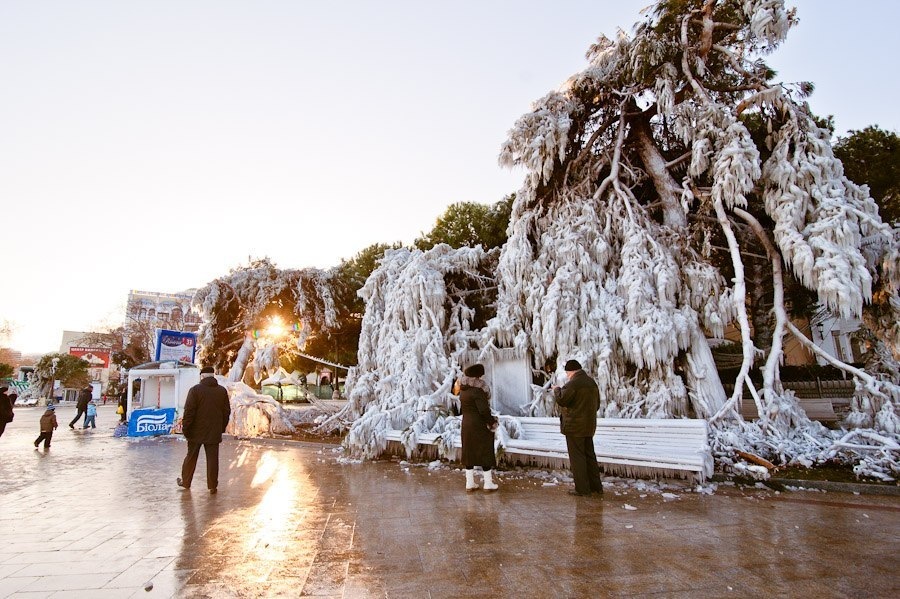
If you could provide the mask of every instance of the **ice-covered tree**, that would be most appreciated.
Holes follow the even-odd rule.
[[[252,358],[256,375],[278,368],[280,353],[303,348],[310,338],[336,325],[336,312],[330,283],[331,273],[317,269],[279,269],[268,259],[252,260],[247,266],[235,268],[228,275],[215,279],[196,292],[193,302],[203,321],[199,334],[200,361],[228,374],[229,381],[241,381]],[[286,334],[284,328],[296,330],[296,334]]]
[[[659,2],[630,35],[620,31],[614,41],[602,36],[587,52],[588,67],[540,100],[517,122],[501,152],[501,164],[526,168],[527,177],[513,207],[509,241],[500,256],[498,314],[491,327],[499,344],[525,343],[533,354],[536,368],[553,368],[561,358],[578,357],[598,379],[610,415],[668,417],[694,414],[726,427],[725,421],[741,421],[736,406],[746,385],[756,402],[761,416],[757,437],[792,438],[798,426],[822,435],[778,382],[783,340],[789,333],[816,351],[786,314],[783,279],[790,277],[814,292],[820,304],[840,317],[875,315],[866,319],[876,338],[895,350],[899,344],[898,243],[867,192],[847,179],[832,151],[829,132],[819,127],[804,101],[813,86],[777,84],[762,57],[778,48],[796,19],[780,0],[677,0]],[[755,344],[747,311],[745,249],[752,239],[769,263],[774,321],[769,342]],[[896,432],[898,391],[891,381],[840,364],[856,377],[863,397],[854,408],[883,431]],[[726,400],[704,338],[722,335],[725,325],[734,320],[742,335],[743,363],[732,396]],[[763,388],[757,391],[746,374],[757,359],[763,361]],[[728,267],[719,269],[711,252],[717,242],[727,249]],[[764,126],[763,148],[755,143],[748,124],[753,119]],[[769,348],[761,357],[757,346]]]
[[[90,381],[87,362],[79,357],[68,354],[56,353],[42,355],[35,365],[31,385],[36,388],[37,396],[52,398],[54,381],[59,380],[62,387],[81,388],[87,385]]]
[[[332,270],[331,285],[336,314],[336,326],[327,329],[307,340],[306,353],[345,365],[353,365],[357,363],[357,353],[362,320],[365,307],[364,303],[357,293],[374,270],[386,251],[402,247],[402,243],[396,242],[390,245],[381,243],[371,245],[361,250],[350,259],[342,260],[339,265]],[[304,363],[308,368],[316,366],[308,361]]]
[[[357,367],[348,379],[349,403],[341,412],[322,424],[322,429],[334,429],[352,422],[346,442],[357,455],[373,458],[386,448],[385,432],[390,429],[404,430],[407,447],[413,448],[420,432],[445,432],[448,427],[458,426],[458,419],[448,418],[452,400],[450,393],[453,381],[460,373],[460,355],[476,346],[481,336],[479,329],[486,321],[485,305],[494,285],[491,273],[496,264],[497,251],[486,252],[479,246],[454,249],[444,243],[425,251],[405,248],[387,251],[359,293],[366,306],[360,338]]]

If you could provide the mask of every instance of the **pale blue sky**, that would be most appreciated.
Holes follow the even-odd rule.
[[[648,0],[527,2],[523,1],[383,2],[63,0],[0,0],[0,189],[4,225],[0,248],[6,275],[0,297],[0,319],[14,322],[17,333],[7,344],[30,353],[56,350],[63,329],[85,330],[120,320],[129,288],[172,292],[199,286],[253,257],[270,256],[280,267],[330,267],[374,242],[413,241],[449,204],[458,201],[495,202],[519,187],[523,173],[500,170],[496,158],[507,131],[530,104],[584,66],[584,52],[597,35],[631,28]],[[900,3],[864,1],[798,0],[801,23],[770,61],[784,80],[813,80],[818,86],[810,104],[819,115],[834,114],[839,132],[874,124],[898,131],[896,60],[900,53],[895,26],[900,20]]]

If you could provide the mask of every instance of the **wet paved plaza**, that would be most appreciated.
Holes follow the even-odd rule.
[[[60,425],[49,451],[32,449],[41,409],[21,408],[0,441],[0,597],[486,597],[595,597],[616,596],[707,597],[900,597],[900,500],[894,497],[812,492],[775,493],[768,490],[722,487],[713,495],[668,489],[669,496],[630,485],[608,485],[605,499],[568,497],[568,485],[551,486],[518,473],[500,473],[500,492],[466,494],[460,471],[390,463],[349,464],[330,446],[278,441],[242,441],[229,438],[222,444],[219,494],[207,493],[202,453],[192,491],[184,492],[174,485],[187,444],[180,438],[137,440],[112,438],[113,406],[100,407],[97,431],[68,430],[74,407],[59,408]]]

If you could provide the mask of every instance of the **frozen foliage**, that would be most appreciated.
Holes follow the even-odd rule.
[[[329,329],[337,324],[336,307],[331,289],[332,273],[316,269],[279,269],[266,259],[251,262],[248,266],[234,269],[227,275],[214,280],[196,292],[193,302],[204,322],[199,332],[200,359],[203,363],[217,366],[221,372],[230,365],[229,381],[242,381],[245,369],[252,361],[257,382],[278,367],[280,355],[302,349],[312,331]],[[297,324],[298,334],[267,334],[267,327],[277,322],[291,327],[292,321]]]
[[[777,85],[762,58],[782,44],[796,17],[780,0],[690,0],[661,2],[629,35],[620,30],[614,40],[602,36],[587,52],[587,67],[541,99],[516,122],[500,152],[500,164],[525,169],[525,181],[513,205],[507,243],[497,259],[477,248],[389,251],[359,293],[366,303],[359,348],[359,367],[350,375],[350,404],[322,427],[351,426],[346,442],[356,456],[371,458],[385,450],[387,430],[400,430],[408,452],[423,433],[437,434],[440,452],[450,455],[449,433],[459,428],[450,389],[464,353],[510,347],[531,357],[534,373],[549,381],[569,357],[579,359],[600,385],[604,415],[620,417],[701,417],[713,424],[711,445],[721,465],[762,477],[764,472],[735,458],[736,450],[780,463],[813,464],[835,459],[856,463],[858,473],[886,478],[898,475],[898,435],[896,358],[900,351],[900,244],[866,191],[847,180],[831,149],[828,132],[820,129],[803,101],[813,87]],[[858,388],[847,430],[830,431],[809,419],[778,378],[787,334],[854,377]],[[861,317],[869,328],[880,359],[877,373],[856,369],[823,353],[790,320],[784,297],[787,276],[815,293],[820,304],[837,315]],[[754,338],[748,310],[761,308],[748,293],[747,247],[765,253],[769,270],[752,269],[752,277],[770,277],[773,327]],[[741,332],[742,363],[731,397],[725,396],[706,337],[721,338],[729,324]],[[496,284],[497,297],[488,326],[476,331],[475,296]],[[530,405],[533,415],[548,414],[554,407],[539,380]],[[745,390],[758,406],[759,421],[744,422],[737,408]],[[747,374],[758,359],[764,359],[763,389],[757,390]],[[269,365],[273,356],[262,352],[258,364]]]
[[[349,402],[345,408],[323,425],[324,429],[352,421],[346,443],[354,454],[371,459],[383,452],[387,443],[385,433],[392,429],[405,431],[404,445],[410,450],[416,446],[417,436],[422,433],[442,433],[459,426],[459,419],[450,416],[452,383],[460,371],[460,357],[478,337],[471,327],[476,310],[468,304],[471,294],[457,289],[451,281],[467,279],[476,287],[487,278],[493,256],[479,247],[454,249],[442,243],[427,251],[402,249],[388,251],[359,293],[366,303],[358,354],[358,366],[348,378]]]
[[[899,352],[898,242],[865,189],[850,183],[832,152],[828,132],[819,128],[801,99],[812,86],[794,90],[769,82],[770,73],[760,58],[782,43],[795,19],[780,0],[659,2],[652,15],[629,36],[620,31],[615,41],[603,37],[587,51],[588,66],[539,102],[516,123],[501,151],[501,164],[524,167],[528,173],[514,205],[508,241],[500,256],[497,316],[489,327],[497,345],[526,344],[537,368],[551,370],[570,356],[579,359],[598,380],[608,416],[671,417],[694,415],[712,419],[717,457],[750,473],[759,468],[732,461],[735,448],[779,460],[815,463],[836,457],[859,462],[858,470],[874,476],[897,475],[897,381],[838,364],[858,379],[858,393],[848,425],[875,427],[876,431],[832,432],[807,418],[791,393],[782,391],[778,376],[784,334],[803,335],[789,322],[784,304],[781,263],[835,315],[864,317],[888,356]],[[771,342],[751,339],[741,245],[748,241],[764,245],[772,263],[776,324]],[[742,332],[744,359],[733,396],[726,402],[703,337],[720,335],[732,320]],[[744,424],[735,408],[746,384],[759,405],[761,421]],[[752,388],[747,374],[762,347],[768,347],[763,394]],[[730,267],[713,260],[709,251],[711,233],[726,243]],[[750,128],[763,129],[764,147],[758,147]],[[771,234],[758,224],[761,217],[775,223]],[[733,285],[725,285],[722,269],[729,270]],[[549,405],[537,396],[534,408]]]

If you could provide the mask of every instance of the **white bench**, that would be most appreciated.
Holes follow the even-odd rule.
[[[672,477],[689,478],[702,482],[713,473],[713,460],[708,444],[708,428],[705,420],[689,419],[599,419],[594,444],[598,462],[606,473],[645,478]],[[532,418],[518,418],[521,434],[517,437],[502,440],[498,457],[502,463],[532,465],[547,467],[568,467],[568,455],[564,436],[559,433],[559,418]],[[425,447],[436,445],[439,434],[423,433],[417,436],[418,445],[434,457],[434,449]],[[388,441],[402,442],[403,431],[391,430],[385,435]],[[457,454],[462,444],[456,434],[452,442]]]

